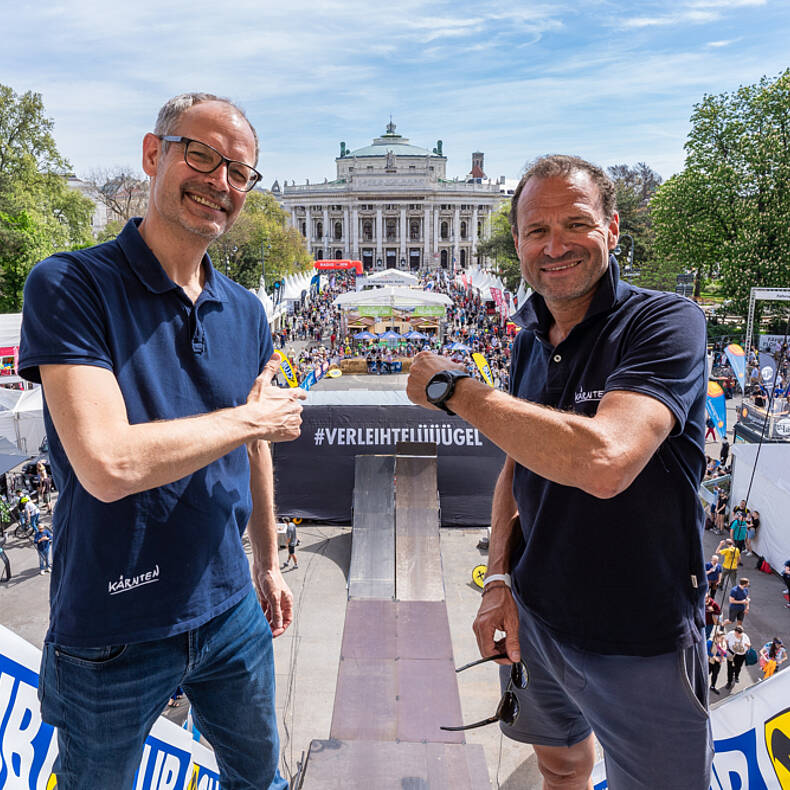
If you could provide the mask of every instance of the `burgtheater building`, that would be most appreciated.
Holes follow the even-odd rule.
[[[361,259],[365,270],[397,268],[415,271],[426,268],[451,268],[454,262],[462,269],[477,262],[477,243],[490,235],[490,215],[507,196],[503,191],[503,179],[493,183],[483,172],[483,152],[472,153],[472,169],[465,178],[448,179],[446,173],[447,158],[443,152],[441,139],[432,151],[410,144],[409,140],[396,132],[396,125],[390,121],[383,135],[374,139],[371,145],[350,151],[342,141],[336,163],[336,179],[319,184],[273,183],[272,193],[290,214],[292,224],[305,236],[308,249],[315,259]]]

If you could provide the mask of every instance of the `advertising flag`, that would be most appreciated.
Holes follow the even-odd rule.
[[[776,363],[772,354],[765,352],[760,352],[759,355],[760,382],[768,393],[772,391],[776,374]]]
[[[489,365],[483,353],[475,352],[472,357],[485,381],[490,387],[495,386]]]
[[[726,421],[726,405],[724,393],[720,385],[714,381],[709,381],[706,403],[706,409],[708,414],[714,423],[716,432],[720,440],[724,440],[726,437],[727,426]]]
[[[280,366],[280,370],[289,386],[293,388],[298,386],[298,379],[296,370],[286,355],[281,351],[278,352],[281,359]]]
[[[729,345],[725,349],[725,354],[736,377],[741,387],[742,392],[745,391],[745,356],[743,348],[739,345],[734,343]]]

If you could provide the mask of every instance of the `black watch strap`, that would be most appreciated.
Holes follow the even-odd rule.
[[[445,411],[448,415],[455,416],[455,411],[454,413],[445,402],[451,398],[454,393],[457,382],[461,379],[471,377],[465,371],[451,370],[444,370],[436,374],[430,379],[426,388],[436,379],[440,379],[446,381],[447,388],[443,397],[439,400],[428,400],[435,406]]]

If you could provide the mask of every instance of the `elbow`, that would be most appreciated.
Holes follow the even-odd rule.
[[[128,474],[124,473],[122,467],[111,458],[106,457],[94,458],[81,470],[74,469],[80,484],[91,496],[104,503],[116,502],[134,492]]]
[[[637,475],[639,470],[635,471],[623,456],[615,451],[605,451],[597,454],[587,468],[585,484],[581,486],[585,492],[599,499],[611,499],[623,492],[632,484]]]

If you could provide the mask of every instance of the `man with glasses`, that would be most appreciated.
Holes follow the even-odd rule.
[[[488,573],[474,630],[483,657],[506,653],[499,663],[525,663],[530,680],[522,689],[509,666],[500,670],[505,695],[496,716],[506,736],[533,744],[546,789],[587,790],[594,762],[593,731],[602,745],[611,790],[708,790],[712,745],[707,709],[707,660],[703,636],[705,576],[702,548],[703,512],[696,492],[704,472],[705,318],[697,306],[680,296],[637,288],[621,280],[613,252],[620,232],[613,184],[601,169],[577,157],[557,156],[539,158],[522,178],[512,200],[510,220],[522,274],[535,291],[515,316],[523,328],[513,343],[510,395],[493,390],[442,358],[423,352],[413,362],[406,391],[413,402],[458,414],[489,437],[508,454],[494,493]],[[594,584],[575,594],[590,568],[599,569]],[[644,584],[644,557],[650,557],[651,583]]]
[[[39,690],[44,720],[58,728],[59,755],[55,767],[59,790],[131,788],[148,732],[177,686],[187,691],[197,724],[214,748],[225,790],[287,787],[279,774],[272,641],[292,623],[292,597],[279,571],[269,442],[296,439],[301,426],[299,395],[269,385],[279,362],[260,300],[213,268],[205,252],[210,243],[233,226],[247,194],[259,180],[257,135],[241,109],[211,94],[186,94],[167,101],[142,145],[143,167],[150,180],[150,200],[144,219],[131,219],[116,240],[89,249],[55,255],[35,266],[26,283],[19,370],[25,378],[42,382],[52,470],[61,493],[56,511],[50,623],[43,651]],[[241,539],[246,528],[252,548],[252,579]]]

